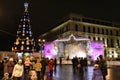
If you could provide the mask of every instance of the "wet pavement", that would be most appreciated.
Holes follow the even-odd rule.
[[[88,70],[83,72],[85,73],[83,74],[81,74],[77,71],[73,71],[72,66],[73,65],[67,64],[65,65],[61,65],[63,66],[57,65],[56,70],[54,70],[53,75],[53,77],[46,76],[47,78],[47,80],[92,80],[93,66],[88,66]],[[107,79],[105,80],[120,80],[120,66],[112,66],[108,68],[108,75],[106,77]]]
[[[108,71],[107,80],[120,80],[120,66],[112,66],[112,67],[108,69]]]
[[[59,66],[59,64],[56,68],[56,71],[54,71],[53,78],[49,78],[48,76],[48,80],[92,80],[91,77],[92,79],[93,66],[88,66],[88,70],[83,72],[85,73],[83,74],[78,74],[80,73],[76,71],[74,72],[72,68],[72,65],[65,65]],[[114,66],[116,67],[112,67],[108,68],[108,75],[106,76],[107,80],[120,80],[120,74],[119,70],[120,72],[120,67]]]

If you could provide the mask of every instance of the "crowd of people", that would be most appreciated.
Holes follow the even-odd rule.
[[[87,58],[78,57],[80,58],[76,57],[74,57],[72,60],[72,64],[74,72],[77,70],[78,71],[81,73],[85,73],[83,72],[87,70],[88,63],[87,65]]]
[[[107,68],[107,62],[103,57],[101,54],[97,59],[94,66],[95,67],[93,73],[93,80],[106,80],[106,77],[108,73]]]
[[[95,60],[93,65],[94,65],[92,80],[106,80],[106,77],[108,73],[107,70],[107,63],[105,59],[104,59],[102,55],[99,55],[99,56],[96,61]],[[76,71],[82,74],[84,74],[85,71],[87,71],[88,63],[88,62],[87,58],[81,58],[83,57],[79,58],[81,57],[77,58],[79,57],[74,57],[72,60],[72,64],[74,72]]]
[[[52,78],[53,74],[53,69],[56,70],[57,63],[57,59],[55,57],[54,59],[44,58],[45,57],[41,58],[37,57],[37,58],[26,57],[23,59],[24,58],[15,59],[11,58],[7,59],[5,59],[1,62],[0,63],[1,67],[0,65],[0,74],[1,72],[0,76],[3,76],[1,80],[47,80],[48,76],[50,77],[48,78]],[[94,63],[94,67],[93,72],[92,80],[106,80],[107,70],[107,65],[106,61],[101,54]],[[80,74],[84,74],[85,71],[87,71],[88,63],[88,62],[87,58],[82,58],[74,57],[72,60],[73,72],[77,72],[76,71],[80,73]],[[59,64],[62,65],[62,58],[59,59]],[[47,78],[46,76],[47,74]]]
[[[34,58],[35,59],[29,57],[25,57],[23,60],[22,58],[16,59],[11,58],[7,59],[4,59],[4,60],[0,62],[0,66],[1,64],[0,68],[1,72],[0,70],[1,75],[0,76],[3,76],[2,79],[0,79],[1,80],[46,80],[45,77],[46,79],[45,75],[47,75],[51,77],[52,77],[53,73],[54,64],[55,66],[56,64],[56,59],[54,60],[55,59],[42,58],[38,58],[40,57]]]

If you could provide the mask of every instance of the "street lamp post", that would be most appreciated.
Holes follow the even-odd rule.
[[[39,51],[41,55],[42,57],[44,53],[44,47],[45,39],[38,39]]]

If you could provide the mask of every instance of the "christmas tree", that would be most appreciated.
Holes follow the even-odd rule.
[[[28,9],[28,3],[27,2],[25,3],[24,4],[25,9],[21,19],[20,22],[17,32],[17,36],[16,41],[14,44],[14,47],[12,49],[17,55],[18,56],[28,56],[33,53],[34,45],[34,40],[32,34],[33,36],[31,29],[30,21]]]

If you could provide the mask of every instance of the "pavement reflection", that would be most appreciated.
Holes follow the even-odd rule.
[[[56,70],[55,70],[52,78],[48,77],[48,79],[46,80],[92,80],[93,66],[89,66],[87,71],[84,71],[84,74],[79,74],[79,72],[77,71],[73,71],[72,66],[73,65],[65,65],[59,66],[59,64],[56,68]],[[120,80],[120,74],[119,73],[120,67],[110,67],[112,68],[108,68],[108,75],[106,76],[107,80]]]

